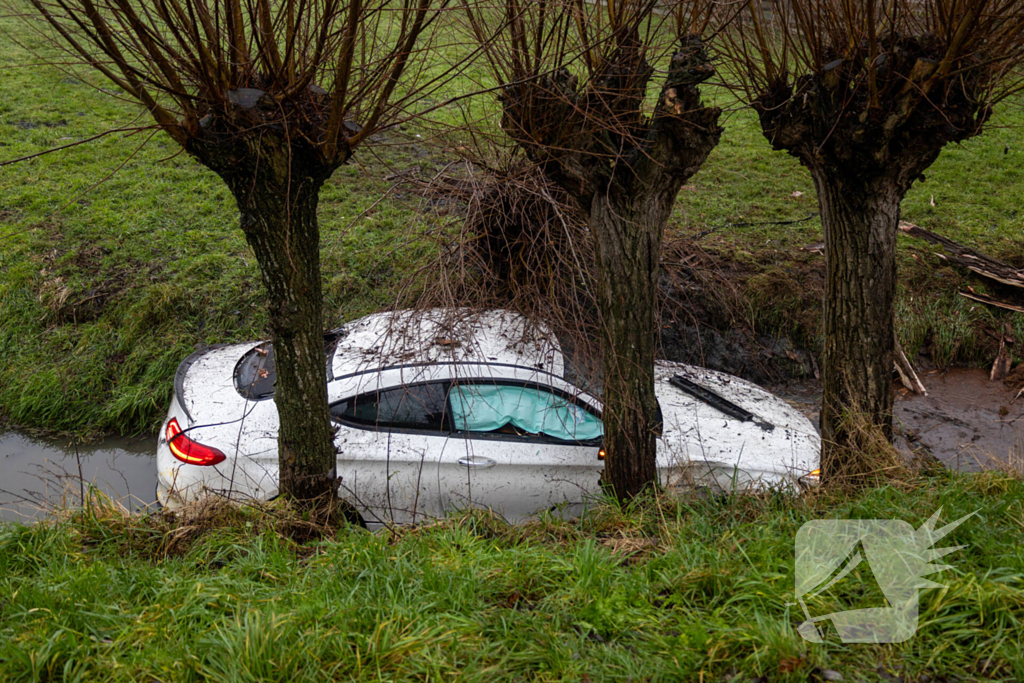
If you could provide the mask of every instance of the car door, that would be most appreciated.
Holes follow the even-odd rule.
[[[441,516],[442,508],[438,493],[437,468],[444,452],[450,426],[447,410],[448,381],[435,381],[405,385],[366,392],[337,401],[331,406],[331,416],[339,428],[335,440],[338,451],[338,473],[342,479],[338,494],[359,509],[368,524],[400,524],[421,522]]]
[[[514,523],[540,511],[549,509],[568,516],[579,515],[588,500],[597,492],[603,464],[598,455],[603,428],[599,415],[592,408],[551,387],[514,381],[479,380],[453,382],[449,395],[452,434],[443,456],[440,474],[442,504],[446,510],[468,506],[490,508]]]

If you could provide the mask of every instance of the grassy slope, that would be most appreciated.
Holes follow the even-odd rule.
[[[1024,215],[1024,97],[1018,96],[999,107],[993,123],[982,136],[946,148],[926,175],[926,182],[918,182],[902,204],[903,219],[1024,267],[1024,243],[1021,239]],[[818,210],[812,180],[795,159],[769,149],[752,114],[744,110],[729,117],[723,140],[691,183],[693,191],[682,193],[677,222],[685,236],[728,222],[784,221],[805,218]],[[824,258],[800,250],[823,239],[819,219],[788,226],[755,226],[720,230],[700,241],[702,247],[733,262],[749,275],[742,287],[751,304],[746,322],[765,331],[789,335],[815,347],[819,332],[817,311],[809,308],[823,289]],[[957,296],[956,289],[968,284],[980,291],[989,291],[985,282],[948,267],[932,255],[935,250],[923,242],[900,236],[897,329],[909,354],[926,345],[936,364],[991,362],[990,348],[979,339],[979,331],[1010,321],[1019,335],[1024,332],[1024,316],[995,311]],[[997,296],[1014,298],[1011,292],[996,290]]]
[[[151,131],[130,136],[123,134],[0,169],[0,412],[16,423],[53,429],[134,432],[151,428],[169,401],[173,370],[195,345],[256,338],[266,334],[258,269],[240,231],[234,202],[218,178],[181,153],[162,133],[138,150]],[[327,322],[332,326],[372,310],[383,303],[382,286],[395,280],[396,248],[405,243],[403,227],[414,215],[409,207],[383,201],[354,223],[384,192],[383,165],[367,154],[359,162],[338,171],[322,193],[321,205]],[[148,124],[137,108],[53,68],[24,66],[6,69],[0,84],[0,159],[17,158],[123,126]],[[0,64],[24,65],[33,59],[4,37],[0,38]],[[429,161],[426,150],[414,144],[402,150],[409,163]],[[13,28],[12,20],[0,20],[0,28]]]
[[[18,424],[62,430],[137,432],[152,428],[169,399],[173,369],[197,345],[265,336],[258,271],[238,228],[233,202],[218,179],[179,153],[161,133],[135,153],[147,133],[109,136],[97,142],[0,169],[0,416]],[[336,173],[322,194],[323,261],[328,323],[336,324],[392,301],[390,291],[423,250],[407,243],[407,227],[423,227],[427,221],[411,198],[382,198],[388,166],[417,167],[428,176],[441,169],[443,154],[414,139],[412,129],[373,155],[362,151],[355,164]],[[981,138],[945,151],[926,182],[914,190],[904,206],[907,219],[1024,264],[1019,238],[1024,137],[1020,100],[1000,110],[999,120],[1017,127],[992,129]],[[671,230],[682,237],[732,221],[764,221],[802,218],[816,210],[809,176],[792,159],[768,149],[749,112],[730,115],[722,143],[682,197]],[[0,32],[0,161],[31,154],[142,120],[138,109],[115,98],[54,68],[30,65],[37,60]],[[795,226],[724,229],[701,240],[700,246],[742,266],[750,310],[740,313],[747,325],[815,343],[821,257],[799,252],[799,247],[820,240],[820,224],[814,220]],[[901,334],[911,352],[930,340],[934,357],[943,362],[985,360],[976,330],[996,323],[997,315],[954,295],[963,276],[937,266],[924,247],[901,238],[904,285],[900,305]],[[13,19],[0,19],[0,30],[17,30]]]
[[[315,680],[468,681],[693,681],[746,680],[815,681],[814,667],[838,670],[846,681],[883,681],[878,669],[904,674],[900,680],[1021,680],[1024,630],[1024,553],[1017,542],[1023,527],[1024,486],[1017,480],[990,473],[915,482],[912,490],[879,489],[855,500],[707,500],[624,514],[606,506],[573,524],[550,520],[512,528],[481,514],[463,516],[395,536],[341,528],[334,540],[297,544],[287,538],[282,513],[224,511],[175,525],[96,509],[59,523],[0,528],[0,679],[8,682],[39,680],[140,681],[311,681]],[[905,644],[875,645],[805,644],[793,628],[803,619],[793,601],[793,538],[804,521],[820,517],[899,518],[918,526],[941,505],[943,522],[981,510],[938,546],[968,545],[946,559],[955,567],[932,577],[947,587],[922,592],[920,631]],[[812,599],[809,610],[818,615],[863,604],[853,577],[829,596]]]

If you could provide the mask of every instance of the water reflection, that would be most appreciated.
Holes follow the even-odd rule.
[[[0,432],[0,521],[30,521],[44,515],[46,510],[62,504],[79,505],[82,491],[91,485],[132,510],[142,509],[155,503],[156,466],[155,461],[156,439],[152,437],[136,438],[108,438],[96,443],[76,448],[70,440],[31,437],[16,431]]]

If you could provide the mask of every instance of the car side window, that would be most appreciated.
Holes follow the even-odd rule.
[[[505,384],[478,383],[454,385],[450,393],[453,428],[458,431],[508,434],[524,436],[543,436],[563,441],[582,442],[600,438],[603,434],[603,424],[599,417],[567,398],[540,387]]]
[[[447,382],[433,383],[398,387],[377,392],[366,393],[334,404],[331,409],[332,418],[376,429],[389,429],[393,428],[438,431],[448,431],[446,409]]]

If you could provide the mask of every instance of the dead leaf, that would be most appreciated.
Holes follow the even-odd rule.
[[[782,674],[786,674],[794,672],[802,666],[805,660],[803,657],[791,657],[781,660],[779,663],[779,672]]]
[[[791,193],[790,197],[794,198],[798,198],[802,196],[803,196],[804,193],[800,191],[795,191]]]

